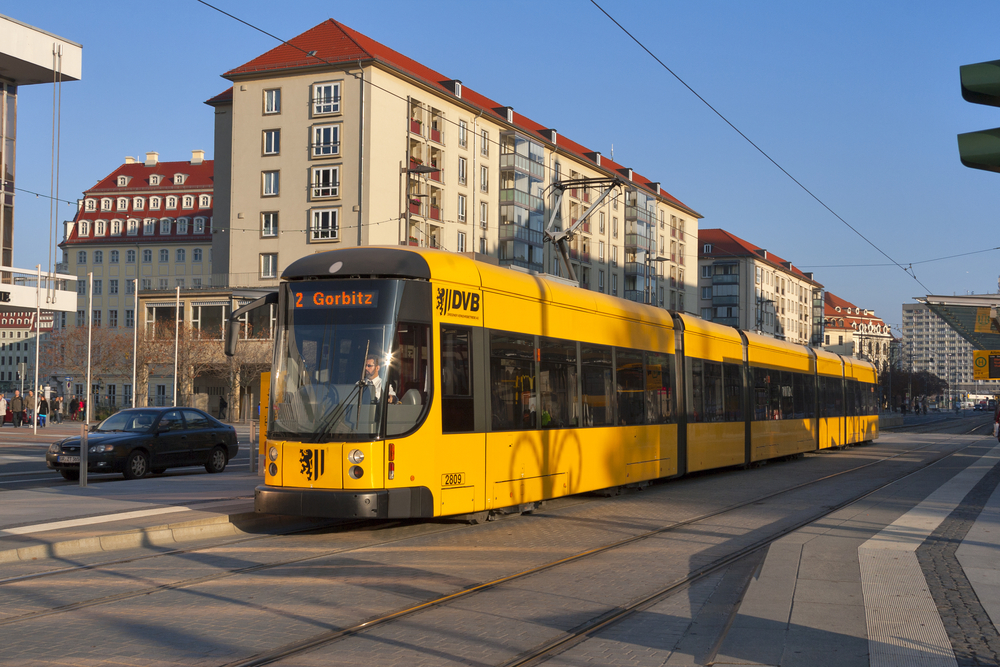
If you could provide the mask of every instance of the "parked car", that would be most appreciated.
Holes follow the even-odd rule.
[[[96,426],[88,435],[88,473],[121,472],[126,479],[139,479],[150,473],[159,474],[169,468],[203,464],[209,473],[221,473],[239,449],[235,428],[217,420],[199,409],[168,407],[163,408],[136,408],[119,411]],[[80,435],[53,442],[46,454],[47,467],[58,471],[67,480],[80,479]]]

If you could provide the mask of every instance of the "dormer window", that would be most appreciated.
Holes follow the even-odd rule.
[[[133,197],[133,210],[142,210],[144,207],[144,197]]]
[[[90,235],[90,222],[85,220],[79,222],[79,236],[86,237]]]
[[[188,218],[178,218],[176,224],[176,234],[181,235],[186,235],[188,232]]]
[[[143,235],[148,236],[152,236],[155,232],[156,222],[156,218],[148,218],[143,221]]]
[[[97,204],[96,200],[92,199],[86,199],[85,204],[85,211],[92,212],[97,210]]]
[[[117,219],[111,221],[111,236],[120,236],[121,234],[122,221]]]
[[[208,208],[211,204],[211,200],[210,196],[206,194],[202,194],[199,198],[199,208]]]
[[[160,220],[160,235],[169,235],[171,232],[171,221],[168,217]]]
[[[205,218],[201,217],[196,217],[194,220],[194,225],[193,234],[205,234]]]
[[[150,176],[150,185],[155,186],[156,186],[160,185],[162,176],[158,175],[155,174]]]
[[[129,200],[127,197],[121,197],[117,199],[117,211],[123,211],[128,210]]]
[[[177,196],[168,196],[166,199],[166,209],[177,209],[178,200]]]
[[[836,312],[841,312],[841,308],[838,306],[839,307],[835,307]]]
[[[149,206],[150,210],[159,210],[161,206],[161,198],[157,196],[151,196],[149,202]]]
[[[101,203],[101,211],[112,211],[112,198],[102,198]]]
[[[129,219],[126,224],[127,234],[129,236],[136,236],[138,233],[138,219]]]
[[[95,236],[104,236],[106,232],[107,224],[106,220],[97,220],[95,224]]]
[[[182,185],[185,183],[186,175],[177,173],[174,177],[174,185]]]
[[[184,195],[182,199],[182,206],[186,209],[190,209],[194,207],[194,195]]]
[[[123,187],[127,186],[130,180],[130,177],[124,175],[120,175],[117,179],[117,184],[119,187]]]
[[[711,254],[712,252],[712,245],[710,244],[705,244],[703,250],[704,254]]]

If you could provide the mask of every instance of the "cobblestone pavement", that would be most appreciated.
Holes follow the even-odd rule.
[[[0,665],[223,665],[402,609],[717,509],[885,456],[913,443],[896,442],[816,455],[746,471],[727,471],[690,477],[613,498],[578,497],[552,502],[542,512],[476,526],[427,522],[273,538],[0,586]],[[961,446],[962,442],[940,438],[928,449],[903,456],[854,474],[765,500],[733,512],[509,582],[292,657],[284,665],[497,665],[571,632],[589,620],[635,601],[725,554],[781,530],[814,511],[912,469],[938,451]],[[658,665],[705,664],[717,654],[748,584],[766,579],[757,554],[715,574],[617,624],[609,626],[551,661],[557,665]],[[851,516],[863,523],[865,511],[879,515],[863,530],[832,519],[812,535],[813,539],[836,530],[871,534],[907,508],[901,497],[888,502],[860,504]],[[96,596],[141,592],[109,603],[16,620],[18,616],[81,603]],[[827,630],[815,636],[816,645],[853,638]],[[192,583],[153,592],[147,588],[181,580]],[[312,558],[263,568],[292,558]]]

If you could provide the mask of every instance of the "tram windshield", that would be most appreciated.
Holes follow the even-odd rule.
[[[401,287],[397,280],[339,280],[292,283],[284,285],[285,309],[276,352],[268,437],[308,442],[373,440],[379,437],[385,404],[395,401],[396,388],[388,378],[393,362],[393,344]]]

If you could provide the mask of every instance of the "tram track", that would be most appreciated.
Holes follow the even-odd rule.
[[[736,511],[784,494],[881,464],[933,446],[925,444],[830,474],[776,490],[724,507],[650,530],[476,585],[371,619],[347,628],[321,633],[267,653],[230,663],[234,665],[262,665],[280,661],[366,631],[380,625],[520,580],[542,572]],[[0,626],[15,626],[19,623],[154,594],[188,588],[230,577],[256,574],[272,569],[365,549],[371,549],[422,537],[475,527],[452,524],[439,525],[433,530],[426,530],[417,535],[400,535],[393,538],[311,553],[307,555],[251,565],[134,589],[0,619]],[[577,629],[572,635],[582,637],[662,599],[742,557],[764,547],[785,534],[957,453],[963,448],[935,457],[906,475],[900,476],[874,489],[846,500],[833,508],[826,507],[783,532],[711,563],[642,599],[623,607],[610,610]],[[0,580],[0,586],[46,577],[52,577],[158,558],[198,552],[258,540],[314,532],[316,528],[273,536],[256,536],[188,549],[180,549],[133,558],[112,560]],[[570,636],[527,654],[508,664],[531,664],[545,654],[565,650]],[[344,528],[358,530],[371,526],[372,522],[361,522]],[[381,522],[379,528],[393,528]]]

